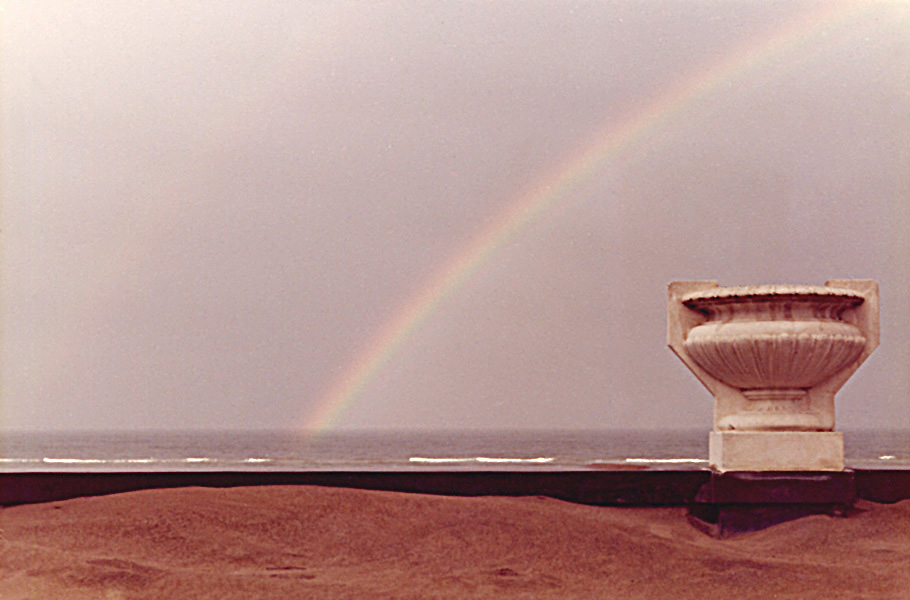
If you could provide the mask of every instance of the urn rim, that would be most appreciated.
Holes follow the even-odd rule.
[[[824,286],[781,284],[738,286],[719,287],[697,291],[686,295],[681,298],[682,303],[690,308],[722,304],[732,304],[742,302],[771,302],[784,300],[795,301],[828,303],[833,302],[855,307],[863,303],[865,298],[862,294],[853,290],[843,288]]]

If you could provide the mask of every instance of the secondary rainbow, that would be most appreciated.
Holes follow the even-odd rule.
[[[330,429],[408,339],[446,299],[515,234],[547,212],[573,188],[612,161],[628,153],[630,149],[720,87],[734,82],[777,57],[786,57],[801,49],[808,50],[813,41],[821,41],[823,46],[841,41],[847,25],[855,28],[861,12],[871,12],[869,3],[822,3],[798,18],[739,47],[736,51],[674,83],[639,109],[618,120],[611,120],[587,143],[581,145],[581,150],[553,167],[509,202],[504,211],[437,271],[401,309],[372,338],[338,378],[332,384],[301,426],[307,431],[318,432]]]

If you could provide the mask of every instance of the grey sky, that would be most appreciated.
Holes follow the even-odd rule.
[[[711,427],[711,397],[665,346],[665,285],[676,279],[718,279],[722,285],[782,282],[819,284],[830,278],[874,278],[882,285],[882,345],[838,395],[839,427],[910,426],[910,3],[694,2],[119,2],[1,2],[2,126],[2,428],[141,428],[294,427],[308,420],[338,376],[350,370],[372,337],[405,309],[413,296],[529,187],[633,113],[727,59],[795,32],[758,62],[719,82],[562,195],[543,216],[518,231],[435,309],[337,419],[340,427]]]

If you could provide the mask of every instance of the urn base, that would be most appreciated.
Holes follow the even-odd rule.
[[[711,467],[718,471],[840,471],[845,468],[843,434],[839,432],[723,432],[710,432],[709,445],[709,462]]]

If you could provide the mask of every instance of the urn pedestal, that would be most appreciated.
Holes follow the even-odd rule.
[[[823,286],[777,285],[718,287],[716,282],[673,282],[668,289],[668,345],[714,396],[714,427],[709,439],[709,462],[716,471],[835,471],[844,469],[843,434],[834,431],[834,395],[878,345],[878,285],[872,280],[832,280]]]

